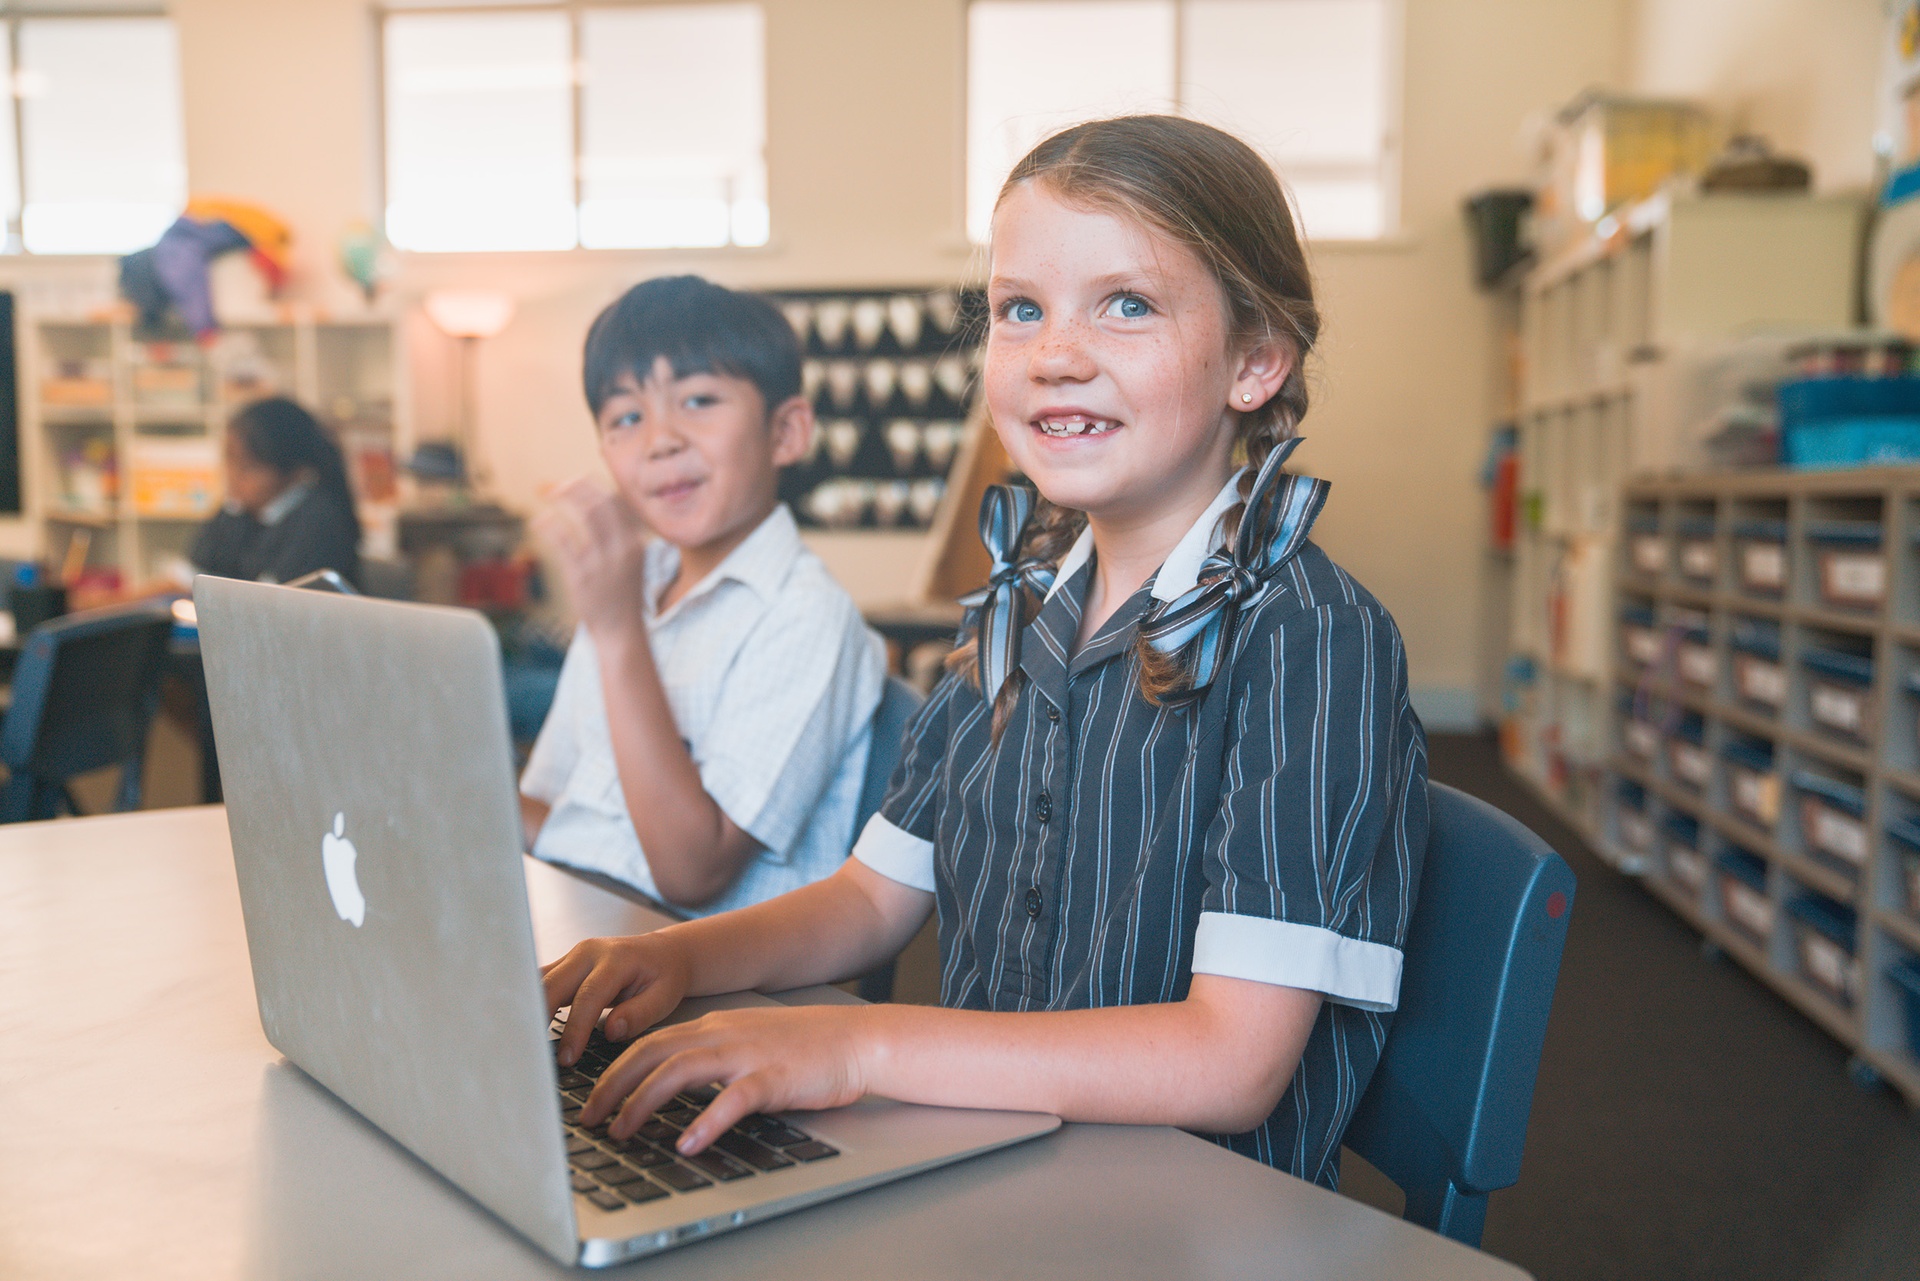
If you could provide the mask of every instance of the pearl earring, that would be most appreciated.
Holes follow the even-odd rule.
[[[1241,396],[1243,403],[1251,404],[1254,398],[1252,393],[1248,392],[1243,392]]]

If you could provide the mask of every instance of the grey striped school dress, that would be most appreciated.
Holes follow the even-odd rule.
[[[1402,948],[1417,890],[1428,825],[1425,734],[1410,705],[1403,641],[1386,609],[1301,534],[1299,546],[1240,610],[1217,675],[1203,695],[1181,706],[1155,706],[1140,693],[1136,639],[1147,611],[1192,589],[1204,558],[1217,547],[1219,516],[1236,499],[1232,482],[1156,574],[1078,653],[1071,652],[1092,570],[1088,537],[1062,560],[1050,596],[1020,634],[1021,696],[997,746],[990,737],[990,708],[971,680],[948,675],[912,723],[886,799],[853,852],[876,871],[936,894],[944,1005],[994,1011],[1055,1010],[1182,1000],[1196,971],[1319,991],[1326,997],[1290,1088],[1262,1126],[1243,1134],[1210,1136],[1229,1148],[1328,1187],[1337,1185],[1339,1141],[1377,1062],[1398,996]]]

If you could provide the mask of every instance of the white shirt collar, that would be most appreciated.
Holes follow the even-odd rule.
[[[296,483],[285,490],[263,507],[257,518],[262,525],[270,527],[278,524],[299,505],[314,488],[314,482],[309,480]]]
[[[648,550],[646,580],[646,609],[656,623],[670,619],[689,601],[713,591],[721,581],[734,581],[745,585],[764,600],[770,600],[781,588],[803,547],[796,522],[786,504],[780,503],[716,568],[666,610],[654,613],[654,602],[679,569],[680,548],[657,538]]]
[[[1168,554],[1155,577],[1151,593],[1154,599],[1164,602],[1173,600],[1195,587],[1202,564],[1222,543],[1221,517],[1239,500],[1238,483],[1244,469],[1236,469],[1211,503]],[[1083,530],[1059,565],[1053,585],[1045,599],[1050,600],[1092,558],[1093,542],[1090,528]]]

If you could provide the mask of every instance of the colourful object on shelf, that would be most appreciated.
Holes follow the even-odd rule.
[[[198,340],[207,341],[219,328],[213,312],[209,271],[213,259],[230,252],[246,249],[271,288],[277,290],[286,279],[291,231],[285,222],[258,205],[217,197],[192,198],[183,212],[152,247],[121,258],[119,280],[121,293],[140,310],[142,328],[150,332],[161,329],[169,312],[174,312]]]
[[[1815,378],[1781,384],[1778,392],[1783,460],[1790,467],[1813,469],[1846,468],[1920,460],[1920,377],[1847,377]]]

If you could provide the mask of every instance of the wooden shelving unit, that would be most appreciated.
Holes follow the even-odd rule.
[[[1861,205],[1851,197],[1724,195],[1656,198],[1606,218],[1593,236],[1530,271],[1517,288],[1518,377],[1513,407],[1519,435],[1521,518],[1510,566],[1499,576],[1510,597],[1503,696],[1503,741],[1508,764],[1572,825],[1586,833],[1597,831],[1599,786],[1607,758],[1615,552],[1622,535],[1619,489],[1627,477],[1668,472],[1682,459],[1684,373],[1702,348],[1754,327],[1834,329],[1851,323]]]
[[[228,324],[214,345],[203,348],[187,339],[149,343],[124,323],[40,318],[25,326],[23,415],[28,512],[44,525],[44,553],[57,564],[83,530],[88,543],[87,565],[116,567],[130,583],[147,582],[188,547],[195,531],[220,502],[220,455],[226,422],[233,410],[262,395],[286,394],[302,402],[336,432],[346,454],[371,552],[391,556],[399,499],[396,464],[411,444],[401,356],[394,327],[383,320]]]
[[[1886,971],[1920,952],[1920,904],[1909,886],[1908,849],[1887,832],[1889,824],[1920,817],[1920,467],[1815,473],[1730,473],[1628,484],[1623,492],[1624,517],[1633,533],[1616,558],[1609,759],[1593,836],[1597,847],[1716,944],[1855,1052],[1858,1059],[1920,1106],[1920,1062],[1912,1056],[1903,1000]],[[1807,975],[1789,907],[1815,895],[1854,914],[1854,999],[1838,1001]],[[1743,852],[1763,863],[1772,926],[1758,938],[1730,918],[1722,880]],[[1674,743],[1697,725],[1709,772],[1690,780],[1675,765]],[[1776,555],[1785,580],[1778,593],[1754,589],[1742,570],[1747,557]],[[1809,785],[1858,795],[1858,816],[1837,809]],[[1865,682],[1835,681],[1836,654]],[[1836,604],[1835,588],[1858,593],[1857,604]],[[1857,737],[1835,727],[1859,716]],[[1693,545],[1683,570],[1681,544]]]

